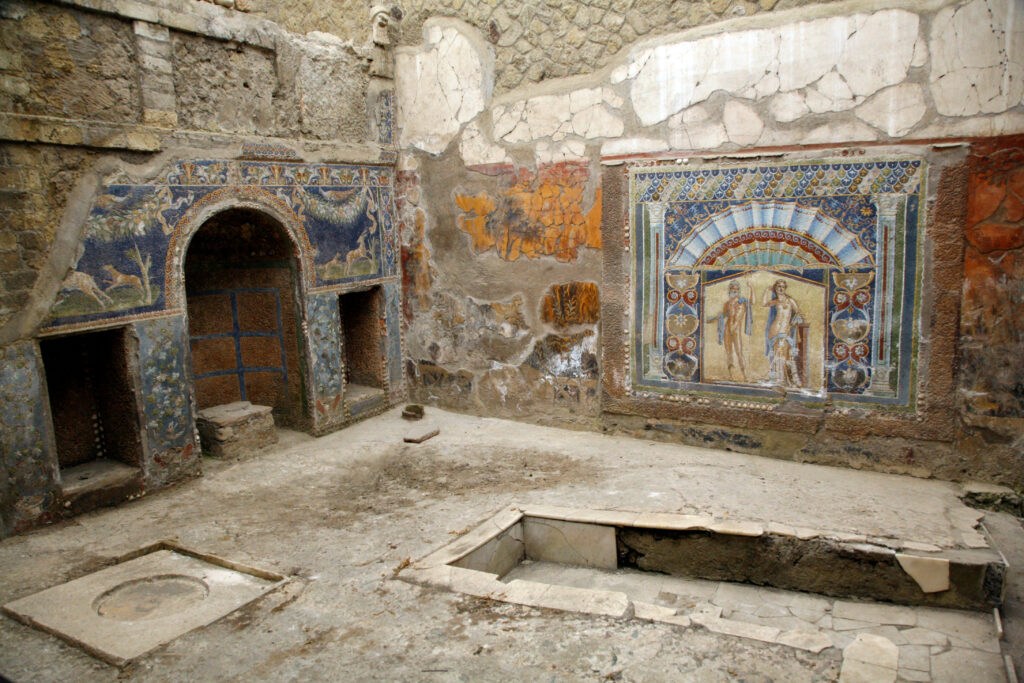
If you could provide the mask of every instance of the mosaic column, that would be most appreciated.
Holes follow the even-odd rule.
[[[657,294],[649,300],[645,314],[644,329],[654,328],[655,335],[648,349],[648,359],[647,376],[664,377],[663,360],[665,279],[664,274],[664,221],[667,205],[662,202],[654,202],[646,205],[650,218],[650,229],[647,241],[648,257],[651,265],[648,291]]]
[[[878,210],[876,233],[876,273],[874,293],[875,300],[872,341],[872,355],[874,362],[868,391],[872,394],[880,396],[893,396],[889,381],[892,366],[889,343],[893,324],[892,315],[895,285],[894,267],[896,236],[896,217],[903,204],[902,197],[890,195],[874,197]]]

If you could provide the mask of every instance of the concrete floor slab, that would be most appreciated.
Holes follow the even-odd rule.
[[[282,430],[279,444],[246,461],[204,461],[204,477],[117,507],[99,510],[44,529],[0,541],[0,604],[88,574],[157,538],[169,538],[238,563],[259,566],[293,577],[285,586],[207,626],[178,638],[118,670],[47,634],[8,618],[0,618],[0,674],[17,681],[362,680],[574,681],[607,678],[667,681],[766,679],[796,681],[836,680],[843,653],[833,646],[814,653],[658,622],[584,615],[506,604],[395,580],[395,571],[408,559],[421,558],[514,503],[593,509],[622,508],[624,518],[651,512],[779,524],[816,533],[831,531],[928,543],[947,549],[960,547],[962,531],[972,528],[956,484],[765,459],[734,453],[454,414],[428,407],[425,412],[442,429],[439,436],[416,446],[401,442],[409,425],[396,409],[320,439]],[[949,640],[920,626],[900,629],[909,641]],[[801,617],[817,615],[820,603],[815,599],[797,601]],[[966,632],[944,647],[971,650]],[[669,591],[652,585],[647,603]],[[708,599],[703,587],[692,598]]]

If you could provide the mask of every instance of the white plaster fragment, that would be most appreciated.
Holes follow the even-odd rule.
[[[633,601],[634,613],[634,617],[638,619],[656,621],[676,616],[677,612],[676,609],[639,601]]]
[[[624,131],[624,125],[621,118],[609,112],[604,106],[599,104],[579,112],[572,117],[572,130],[575,134],[585,138],[597,138],[601,137],[612,138],[621,136]]]
[[[849,86],[843,78],[835,71],[831,71],[826,74],[814,85],[814,89],[823,96],[833,102],[832,111],[840,111],[851,107],[853,103],[853,94]]]
[[[717,633],[767,642],[777,642],[781,632],[778,628],[738,621],[694,614],[690,617],[692,622],[704,626],[707,630]]]
[[[723,112],[723,122],[728,136],[731,141],[741,146],[750,146],[757,142],[764,128],[763,122],[756,112],[750,107],[736,100],[731,100],[725,104]]]
[[[904,84],[889,88],[879,93],[857,108],[855,112],[858,118],[882,130],[891,137],[901,137],[907,134],[923,117],[927,109],[923,88],[916,84]]]
[[[716,149],[729,140],[724,124],[717,120],[711,120],[705,109],[698,105],[670,118],[669,123],[669,145],[674,149],[699,151]]]
[[[575,114],[589,108],[599,105],[602,101],[602,92],[600,88],[577,90],[569,93],[569,110],[571,114]]]
[[[681,122],[685,124],[693,124],[707,121],[710,117],[709,112],[703,107],[698,105],[689,108],[682,112],[680,117],[678,117]]]
[[[433,23],[429,20],[424,28],[425,44],[420,48],[397,51],[395,58],[398,115],[402,145],[415,147],[433,154],[442,152],[463,125],[481,112],[490,98],[493,86],[493,54],[470,37],[469,29],[445,19]]]
[[[466,166],[506,163],[510,161],[506,151],[504,148],[491,142],[482,131],[476,122],[471,122],[464,128],[460,142],[460,153]]]
[[[844,660],[840,673],[839,683],[891,683],[896,680],[897,673],[896,669],[890,669],[858,660]]]
[[[877,135],[874,130],[858,122],[845,123],[838,122],[816,127],[801,137],[805,144],[851,142],[860,141],[872,141],[877,139]]]
[[[567,140],[557,143],[552,143],[542,140],[537,143],[535,150],[535,157],[538,164],[542,165],[558,163],[568,161],[578,161],[586,159],[586,145],[580,140]]]
[[[520,125],[525,107],[525,101],[519,101],[508,106],[496,105],[492,110],[493,132],[496,139],[504,138]]]
[[[602,98],[605,104],[606,104],[614,109],[620,109],[624,103],[624,99],[616,92],[612,89],[606,87],[602,89]]]
[[[642,154],[667,150],[671,147],[667,141],[668,140],[642,137],[627,137],[610,140],[602,144],[600,152],[601,156],[607,156],[633,154]]]
[[[833,605],[832,612],[833,617],[860,621],[903,626],[915,626],[918,621],[912,608],[903,606],[883,603],[859,602],[836,600]]]
[[[558,133],[563,123],[569,120],[569,95],[545,95],[532,98],[527,101],[521,124],[511,133],[505,138],[510,142],[524,142],[554,135]]]
[[[769,72],[753,87],[754,95],[754,99],[761,99],[772,95],[779,91],[780,87],[780,80],[776,72]]]
[[[950,588],[949,575],[949,560],[944,558],[922,557],[897,553],[896,558],[903,570],[914,579],[924,593],[932,593],[945,591]]]
[[[630,89],[633,106],[641,123],[646,126],[655,124],[691,105],[705,100],[716,90],[738,93],[758,82],[768,70],[772,70],[772,60],[778,49],[778,30],[760,29],[719,34],[685,42],[664,44],[653,49],[650,57],[640,70]]]
[[[815,653],[817,653],[827,648],[832,646],[831,639],[819,631],[791,630],[779,635],[776,642],[783,645]]]
[[[931,67],[929,77],[933,100],[939,113],[948,116],[967,116],[982,113],[997,113],[1005,111],[1020,103],[1024,88],[1024,22],[1019,0],[974,0],[961,6],[944,8],[933,18],[929,44]]]
[[[838,73],[845,79],[854,94],[867,96],[886,86],[897,84],[905,79],[912,60],[919,29],[919,16],[904,10],[893,9],[880,11],[873,14],[848,38],[837,64]]]
[[[884,637],[866,633],[861,633],[848,645],[844,648],[842,666],[839,679],[840,683],[879,683],[896,681],[899,651],[895,644]]]
[[[855,28],[855,17],[833,17],[833,18],[802,22],[786,25],[780,28],[779,54],[778,61],[779,89],[784,92],[799,89],[819,79],[836,65],[848,36]]]

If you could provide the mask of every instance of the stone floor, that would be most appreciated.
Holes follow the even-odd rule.
[[[900,650],[898,672],[905,680],[956,680],[966,669],[972,681],[1004,680],[990,636],[980,642],[966,634],[989,617],[953,612],[942,628],[928,628],[915,611],[915,625],[839,616],[834,600],[826,600],[834,644],[816,653],[719,633],[695,624],[687,628],[639,619],[621,620],[500,603],[395,580],[396,570],[440,547],[511,503],[702,514],[721,519],[757,521],[941,548],[971,547],[986,538],[974,527],[981,513],[961,505],[956,484],[762,459],[749,456],[427,410],[441,434],[419,445],[402,442],[411,425],[396,410],[320,439],[283,431],[278,445],[239,462],[205,461],[205,476],[181,486],[0,543],[0,603],[6,603],[110,565],[115,558],[165,538],[195,550],[294,577],[286,586],[213,624],[184,636],[119,670],[53,637],[0,616],[0,673],[14,681],[221,680],[717,680],[837,681],[856,640],[863,660],[876,656],[879,643],[835,628],[836,618],[870,624],[860,629],[900,647],[927,646],[928,670],[924,670],[924,650]],[[737,621],[771,619],[772,592],[732,585],[704,600]],[[1008,558],[1024,549],[1019,522],[999,518]],[[944,643],[915,643],[916,628],[938,632],[965,631]],[[1023,652],[1024,643],[1002,642],[1003,652]],[[1007,594],[1019,595],[1019,577],[1012,577]],[[1007,622],[1007,635],[1022,632]]]

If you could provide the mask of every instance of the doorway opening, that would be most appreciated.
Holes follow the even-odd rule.
[[[366,290],[345,293],[339,296],[339,305],[341,324],[346,403],[350,406],[373,397],[384,397],[384,376],[381,287],[377,286]]]
[[[270,216],[251,209],[229,209],[210,218],[195,234],[187,250],[184,270],[191,351],[198,410],[240,401],[272,407],[276,423],[300,428],[305,423],[296,299],[298,266],[295,249],[282,225]]]
[[[39,340],[45,372],[63,497],[70,512],[78,512],[121,501],[140,487],[142,479],[142,450],[136,391],[132,379],[127,327]]]

